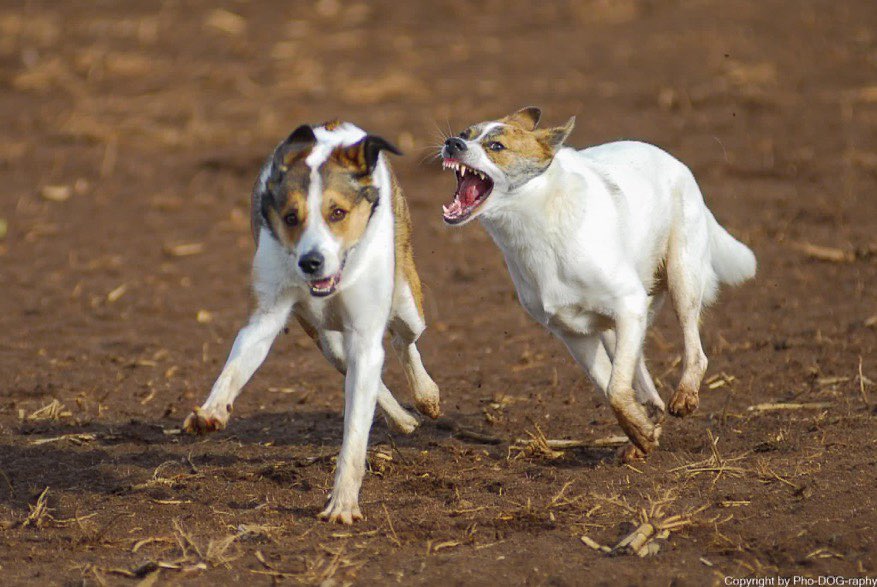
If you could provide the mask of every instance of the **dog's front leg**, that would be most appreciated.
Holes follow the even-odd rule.
[[[358,502],[359,491],[365,471],[368,437],[374,414],[384,357],[380,335],[364,335],[358,331],[345,334],[345,343],[348,365],[345,381],[344,433],[341,451],[337,462],[334,486],[326,508],[318,516],[329,521],[350,524],[362,517]]]
[[[603,347],[599,336],[594,334],[578,334],[555,329],[554,334],[563,341],[570,353],[576,361],[586,372],[600,393],[606,396],[612,368],[612,364]]]
[[[648,453],[657,447],[661,428],[651,421],[643,405],[638,401],[633,388],[634,375],[641,355],[646,326],[646,306],[645,297],[633,296],[625,300],[621,310],[616,316],[616,343],[611,376],[608,388],[609,402],[620,424],[631,441],[644,453]]]
[[[248,324],[239,331],[227,361],[208,398],[200,408],[196,408],[186,419],[183,425],[185,431],[192,434],[203,434],[223,429],[227,424],[235,400],[244,385],[264,360],[274,340],[287,321],[292,305],[292,300],[279,300],[266,308],[260,308],[252,315]]]

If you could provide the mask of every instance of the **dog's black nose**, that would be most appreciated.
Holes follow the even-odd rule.
[[[304,273],[310,275],[317,273],[323,266],[324,262],[324,258],[322,254],[317,251],[310,251],[302,256],[299,260],[299,266]]]
[[[460,138],[456,137],[451,137],[445,141],[446,156],[454,156],[454,155],[467,150],[467,146],[465,142]]]

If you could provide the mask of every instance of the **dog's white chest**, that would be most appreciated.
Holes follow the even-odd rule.
[[[507,258],[507,263],[514,282],[520,303],[534,320],[554,331],[585,333],[604,327],[605,317],[596,312],[588,300],[588,296],[580,289],[574,289],[562,281],[556,264],[543,260],[543,264],[522,268],[518,262],[510,262]]]
[[[554,242],[537,226],[524,227],[518,226],[514,238],[498,238],[494,236],[502,251],[520,302],[529,315],[536,321],[554,331],[590,332],[603,323],[603,319],[589,301],[588,288],[578,279],[569,277],[581,273],[582,265],[588,263],[580,256],[570,256],[561,243]]]

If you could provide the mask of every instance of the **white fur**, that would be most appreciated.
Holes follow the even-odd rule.
[[[314,297],[298,268],[296,251],[287,250],[262,226],[253,266],[253,285],[258,305],[248,324],[239,332],[225,366],[199,413],[223,426],[227,423],[231,407],[242,388],[265,358],[275,337],[284,326],[291,311],[301,315],[318,330],[322,349],[328,360],[346,375],[343,442],[337,464],[334,488],[322,517],[348,523],[361,516],[358,504],[358,494],[365,470],[367,442],[376,402],[380,404],[392,426],[398,430],[411,433],[418,423],[393,397],[381,380],[384,353],[382,339],[389,322],[398,319],[409,325],[404,337],[406,349],[412,346],[425,327],[420,316],[394,315],[391,306],[394,294],[394,220],[392,208],[392,185],[387,165],[381,156],[372,179],[379,192],[379,203],[361,239],[348,254],[338,291],[327,298]],[[317,170],[335,147],[354,144],[366,134],[348,122],[333,131],[315,128],[317,142],[306,161],[313,171],[308,203],[311,220],[297,248],[302,251],[318,248],[326,257],[335,254],[335,269],[329,268],[329,275],[338,269],[338,244],[323,222],[319,211],[322,191]],[[422,389],[437,389],[423,368],[418,355],[408,353],[402,360],[407,373],[411,371]],[[403,297],[411,297],[410,291],[397,293]],[[264,171],[259,180],[264,183],[267,176]]]
[[[684,332],[685,356],[680,389],[694,390],[694,399],[707,365],[697,329],[701,308],[715,299],[719,283],[738,283],[755,275],[755,255],[720,227],[706,206],[695,179],[687,167],[659,148],[639,142],[616,142],[579,151],[561,147],[546,171],[513,190],[502,170],[492,163],[477,140],[469,141],[463,163],[486,172],[494,181],[494,191],[475,214],[502,251],[521,303],[530,315],[559,337],[609,400],[629,436],[644,451],[657,446],[659,423],[644,417],[643,403],[663,412],[664,407],[644,364],[642,348],[646,329],[665,295],[650,295],[656,272],[664,263],[671,296]]]

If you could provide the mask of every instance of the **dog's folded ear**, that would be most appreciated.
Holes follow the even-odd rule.
[[[338,162],[346,166],[356,173],[365,175],[373,172],[377,164],[381,152],[386,151],[398,155],[402,155],[401,151],[392,144],[381,137],[373,135],[368,135],[360,141],[350,146],[337,149],[332,154]]]
[[[518,126],[523,129],[529,131],[535,130],[541,117],[541,110],[536,107],[526,107],[506,117],[504,121],[508,124]]]
[[[553,150],[555,151],[561,147],[572,131],[575,125],[575,116],[573,116],[563,126],[537,131],[539,138]]]
[[[297,128],[279,145],[275,151],[274,158],[275,167],[281,170],[286,167],[290,166],[294,160],[310,151],[317,139],[311,126],[307,125],[302,125]]]

